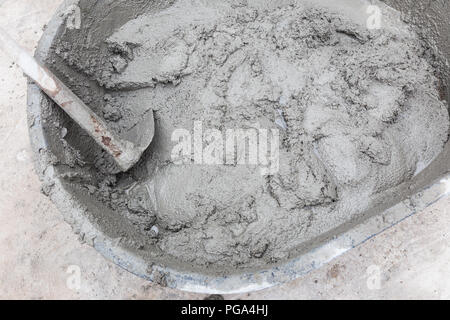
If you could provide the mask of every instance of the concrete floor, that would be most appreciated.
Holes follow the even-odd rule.
[[[40,191],[40,183],[33,169],[26,120],[26,79],[4,54],[0,53],[0,149],[2,153],[0,159],[0,257],[0,298],[9,299],[204,299],[205,295],[191,294],[165,288],[143,281],[105,260],[93,248],[81,243],[62,219],[54,205]],[[450,299],[450,198],[445,198],[423,212],[407,220],[381,235],[337,259],[330,264],[284,286],[250,294],[225,297],[232,299]],[[42,27],[51,17],[61,0],[0,0],[0,26],[6,29],[28,49],[33,50],[42,33]]]

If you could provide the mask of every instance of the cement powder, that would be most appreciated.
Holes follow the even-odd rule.
[[[292,258],[305,243],[356,217],[389,194],[393,188],[409,180],[427,166],[441,152],[449,134],[449,119],[446,102],[441,100],[432,59],[427,48],[410,28],[400,21],[396,12],[380,4],[383,11],[383,27],[371,31],[354,11],[361,1],[348,1],[350,10],[314,5],[305,1],[281,1],[276,4],[265,1],[193,1],[183,0],[158,13],[144,14],[126,24],[106,40],[108,51],[102,58],[106,63],[92,66],[78,62],[77,66],[108,91],[103,97],[101,113],[113,129],[127,137],[139,134],[132,131],[143,113],[153,109],[156,120],[156,135],[151,147],[137,167],[127,174],[118,173],[105,153],[98,151],[91,163],[67,144],[66,165],[87,171],[96,169],[95,179],[86,173],[85,178],[77,182],[83,190],[132,222],[140,240],[130,242],[138,251],[151,251],[151,257],[170,257],[180,265],[212,272],[232,272],[241,268],[260,268]],[[280,133],[279,172],[263,177],[258,166],[174,164],[172,133],[177,129],[193,130],[196,121],[201,121],[204,127],[219,130],[256,128],[277,129]],[[56,52],[68,62],[68,43],[60,43]]]

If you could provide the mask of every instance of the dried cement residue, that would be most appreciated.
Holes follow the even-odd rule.
[[[427,166],[442,150],[449,134],[449,119],[446,102],[440,100],[437,80],[427,49],[407,26],[399,22],[395,12],[383,7],[383,29],[369,31],[357,10],[366,7],[359,1],[344,1],[354,6],[338,10],[310,5],[303,1],[279,1],[280,8],[267,1],[195,1],[183,0],[160,12],[144,14],[126,24],[105,40],[108,49],[101,63],[72,62],[106,90],[100,101],[102,115],[114,129],[127,136],[142,114],[152,108],[157,119],[155,140],[143,160],[128,174],[117,174],[107,156],[101,152],[87,159],[73,148],[63,162],[77,172],[85,172],[82,179],[70,179],[82,190],[129,220],[135,226],[132,245],[151,261],[175,261],[178,266],[212,272],[229,273],[241,268],[260,268],[289,259],[303,244],[352,219],[383,199],[390,189],[410,179]],[[219,129],[260,127],[280,130],[280,172],[270,176],[261,176],[259,168],[252,166],[209,166],[173,163],[171,134],[178,128],[192,130],[195,121],[202,121],[205,127]],[[61,42],[56,52],[67,61],[70,57],[71,43]]]

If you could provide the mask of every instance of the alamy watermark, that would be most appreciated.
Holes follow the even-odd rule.
[[[71,265],[67,268],[66,273],[70,275],[66,278],[66,285],[68,289],[75,291],[79,291],[81,287],[81,269],[79,266],[75,265]]]
[[[382,28],[382,11],[380,7],[376,5],[369,5],[367,8],[366,12],[369,16],[366,22],[366,25],[369,30],[377,30]]]
[[[377,265],[372,265],[367,268],[366,272],[367,276],[367,282],[366,280],[367,288],[370,290],[380,290],[381,288],[382,273],[381,268]]]
[[[67,8],[63,13],[63,16],[66,20],[66,24],[67,28],[72,30],[75,29],[77,30],[81,28],[81,11],[79,6],[73,4],[68,7]]]
[[[172,150],[172,160],[174,164],[181,165],[193,164],[198,165],[254,166],[252,167],[259,167],[261,175],[266,176],[276,174],[279,170],[280,146],[280,137],[279,130],[261,128],[259,124],[256,124],[250,128],[244,129],[228,129],[221,131],[217,129],[205,128],[202,121],[195,121],[193,130],[181,129],[175,130],[172,135],[172,142],[175,144]]]

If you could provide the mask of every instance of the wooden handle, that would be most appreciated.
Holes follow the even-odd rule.
[[[49,70],[43,66],[25,50],[21,47],[0,27],[0,49],[12,57],[17,65],[56,103],[75,121],[105,150],[112,155],[122,170],[126,171],[136,164],[140,157],[142,152],[136,149],[134,145],[130,142],[119,138],[108,130],[106,123],[100,118],[79,98],[66,86]]]

